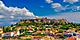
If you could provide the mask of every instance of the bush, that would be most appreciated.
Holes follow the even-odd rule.
[[[64,31],[60,29],[58,32],[61,33]]]
[[[31,38],[26,38],[26,40],[31,40]]]

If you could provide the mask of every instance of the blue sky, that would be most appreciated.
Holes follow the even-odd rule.
[[[48,3],[48,1],[45,0],[2,0],[6,6],[8,6],[8,7],[19,7],[20,8],[26,7],[29,10],[34,13],[35,15],[37,15],[37,16],[49,16],[49,15],[54,15],[61,12],[70,12],[73,11],[74,12],[74,10],[72,10],[73,6],[80,6],[80,4],[79,1],[77,2],[75,0],[74,1],[72,0],[72,3],[70,3],[71,1],[68,2],[66,1],[65,3],[64,0],[50,0],[54,2]],[[56,8],[52,8],[52,4],[54,4],[54,3],[59,3],[63,7],[67,6],[67,8],[65,10],[61,10],[58,12],[55,11]],[[74,2],[75,1],[75,2]],[[73,3],[73,4],[72,4]],[[68,6],[67,5],[68,5]],[[71,7],[72,7],[72,8]]]
[[[13,7],[17,7],[21,8],[25,7],[36,15],[39,16],[45,16],[57,14],[57,13],[54,9],[53,7],[52,9],[52,4],[54,3],[58,3],[62,6],[64,7],[68,5],[70,6],[68,7],[69,9],[64,10],[60,11],[60,12],[64,12],[62,11],[66,12],[69,11],[67,12],[71,11],[73,11],[69,8],[73,6],[80,5],[80,3],[78,2],[74,2],[74,4],[72,4],[68,2],[62,2],[65,0],[50,0],[54,2],[50,3],[46,2],[46,0],[2,0],[6,6],[11,7],[12,6]],[[58,12],[58,13],[59,13],[59,12]]]
[[[17,7],[16,6],[20,8],[21,8],[25,7],[31,11],[36,15],[41,16],[45,16],[50,15],[54,13],[52,8],[49,6],[52,6],[44,1],[46,0],[6,0],[8,1],[2,0],[5,4],[7,6]],[[42,6],[44,7],[41,7]]]
[[[45,16],[49,17],[49,18],[62,19],[62,18],[67,20],[71,22],[78,23],[80,23],[79,19],[80,21],[80,0],[1,0],[0,3],[0,25],[1,25],[5,26],[10,25],[17,22],[22,18],[25,18],[23,19],[28,18],[29,18],[37,16],[39,17],[40,15],[40,17]],[[7,23],[9,24],[6,24]]]

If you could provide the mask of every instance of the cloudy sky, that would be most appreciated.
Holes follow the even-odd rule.
[[[1,0],[0,3],[0,26],[5,26],[9,25],[14,24],[20,20],[21,19],[27,18],[25,19],[30,18],[32,18],[36,16],[41,16],[39,17],[46,16],[50,18],[61,19],[63,18],[66,19],[71,22],[78,23],[80,23],[80,0]]]

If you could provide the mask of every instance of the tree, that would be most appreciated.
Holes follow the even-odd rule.
[[[63,26],[59,28],[64,30],[66,29],[67,30],[70,28],[66,26]]]
[[[26,30],[25,35],[32,35],[32,33],[31,32],[27,32]]]
[[[26,38],[26,40],[31,40],[31,38]]]
[[[11,28],[12,27],[3,27],[3,32],[8,32],[12,31]]]
[[[22,33],[26,31],[23,29],[18,30],[21,32],[19,33]]]
[[[63,33],[63,30],[61,29],[57,32],[62,33]]]
[[[17,31],[16,27],[12,27],[12,31]]]
[[[8,27],[3,27],[3,32],[6,32],[6,28]]]
[[[42,34],[40,33],[36,35],[39,36],[46,36],[47,34],[42,33],[44,34]]]
[[[35,27],[33,29],[35,33],[38,29],[36,28],[38,27]]]
[[[42,26],[41,29],[44,30],[47,28],[44,26]]]

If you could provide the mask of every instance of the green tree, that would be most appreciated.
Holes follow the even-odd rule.
[[[63,33],[63,30],[61,29],[57,32],[62,33]]]
[[[41,29],[44,30],[47,28],[44,26],[42,26]]]
[[[26,30],[25,35],[29,36],[27,35],[32,35],[32,33],[31,32],[27,32]]]
[[[12,27],[12,31],[17,31],[16,27]]]
[[[67,30],[70,28],[66,26],[62,26],[61,28],[60,26],[60,29]]]
[[[40,33],[36,35],[39,36],[46,36],[47,34],[42,33],[44,34],[42,34]]]
[[[31,40],[31,38],[26,38],[26,40]]]

